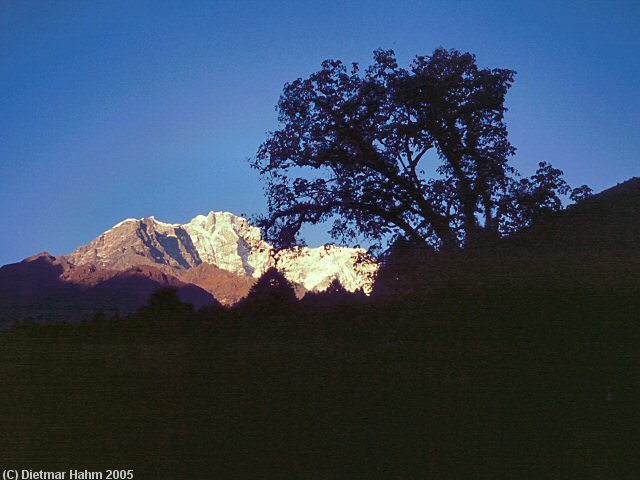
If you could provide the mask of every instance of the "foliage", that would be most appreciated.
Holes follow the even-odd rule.
[[[399,236],[426,242],[438,247],[456,249],[485,237],[506,233],[528,222],[540,212],[555,207],[555,199],[568,192],[555,176],[559,171],[550,167],[541,172],[542,190],[534,178],[533,185],[517,180],[517,172],[507,162],[516,150],[509,142],[504,120],[506,95],[513,82],[515,72],[507,69],[480,69],[473,54],[439,48],[430,56],[416,56],[408,69],[399,67],[393,51],[375,50],[373,64],[362,73],[357,63],[349,67],[338,60],[326,60],[319,71],[304,79],[298,79],[286,85],[278,105],[280,128],[270,134],[251,164],[266,178],[269,214],[259,222],[273,242],[282,247],[298,242],[302,225],[333,221],[332,237],[343,242],[355,243],[364,238],[378,248]]]
[[[317,292],[307,292],[301,300],[301,304],[312,309],[317,313],[319,311],[327,311],[339,309],[344,310],[352,307],[357,308],[361,307],[367,303],[368,297],[361,291],[351,292],[345,289],[338,279],[334,279],[329,286],[325,290]]]
[[[294,288],[280,271],[272,267],[265,272],[251,288],[247,297],[240,303],[240,307],[252,309],[258,313],[263,312],[269,312],[286,310],[297,300]]]
[[[579,202],[592,195],[592,190],[586,185],[573,189],[568,184],[562,177],[563,172],[544,162],[540,162],[535,174],[529,178],[515,179],[510,179],[508,192],[498,201],[498,213],[502,221],[499,225],[500,233],[504,235],[513,233],[532,224],[537,219],[547,214],[562,209],[562,196],[570,195],[571,202]]]
[[[181,301],[178,295],[178,291],[174,288],[168,287],[157,289],[151,296],[147,305],[140,308],[138,314],[141,318],[151,320],[155,322],[159,321],[165,323],[182,319],[187,318],[193,315],[194,311],[193,305]]]

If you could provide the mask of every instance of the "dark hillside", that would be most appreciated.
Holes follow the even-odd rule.
[[[432,252],[410,244],[399,244],[381,272],[376,287],[376,293],[381,297],[403,298],[407,295],[423,295],[455,287],[473,290],[480,288],[486,291],[515,288],[536,290],[553,289],[563,291],[578,288],[599,288],[604,285],[613,290],[621,289],[636,293],[640,287],[640,272],[637,267],[640,263],[640,179],[635,178],[593,196],[576,205],[542,219],[531,227],[509,238],[485,244],[468,251],[437,255]]]
[[[181,298],[197,307],[219,304],[211,294],[197,286],[185,283],[153,267],[143,266],[137,267],[121,272],[110,270],[95,270],[84,267],[71,267],[64,257],[54,257],[45,252],[26,259],[21,262],[0,267],[0,328],[27,316],[39,322],[56,322],[65,321],[76,322],[89,319],[99,310],[111,316],[116,313],[127,314],[134,312],[147,301],[153,292],[162,287],[172,287],[177,289]]]
[[[640,178],[633,178],[583,201],[578,204],[542,220],[531,228],[518,234],[508,242],[512,247],[544,252],[553,251],[574,252],[583,251],[607,253],[614,252],[621,254],[640,250]]]

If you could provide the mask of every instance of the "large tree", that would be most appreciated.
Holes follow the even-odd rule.
[[[302,225],[333,221],[332,235],[338,240],[351,242],[366,238],[378,247],[398,236],[428,242],[440,248],[455,249],[470,245],[484,237],[501,235],[530,222],[541,209],[556,204],[566,185],[550,165],[541,163],[538,180],[520,180],[508,161],[515,151],[509,141],[504,120],[506,95],[513,82],[515,72],[507,69],[480,69],[473,54],[439,48],[431,56],[416,56],[408,69],[400,68],[392,51],[375,50],[373,64],[362,73],[357,63],[348,67],[340,61],[326,60],[318,72],[286,85],[278,105],[280,125],[261,146],[252,164],[267,180],[269,215],[260,222],[268,237],[281,247],[297,243]]]

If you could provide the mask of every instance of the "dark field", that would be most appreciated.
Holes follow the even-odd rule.
[[[257,478],[327,479],[382,478],[636,478],[640,472],[637,450],[640,327],[637,314],[640,303],[636,278],[611,278],[604,276],[595,282],[533,287],[528,283],[501,280],[502,286],[462,287],[453,280],[447,287],[393,302],[371,301],[353,304],[343,298],[261,309],[194,313],[184,306],[168,304],[128,318],[96,321],[76,326],[22,326],[0,336],[0,423],[0,455],[3,465],[37,470],[133,468],[136,478]]]

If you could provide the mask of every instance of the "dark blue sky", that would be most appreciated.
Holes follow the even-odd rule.
[[[326,57],[369,64],[374,48],[394,49],[404,65],[416,54],[429,54],[438,46],[475,52],[480,66],[511,68],[519,73],[508,97],[510,138],[519,151],[513,163],[526,174],[540,161],[550,161],[563,170],[571,184],[589,183],[597,192],[639,173],[640,2],[636,1],[483,1],[241,2],[44,1],[0,0],[0,264],[16,261],[42,250],[65,255],[124,218],[153,215],[167,222],[184,222],[211,209],[250,214],[264,211],[265,202],[257,174],[249,169],[246,161],[277,122],[274,107],[284,83],[315,71]],[[313,230],[308,238],[310,244],[322,243],[328,238]]]

